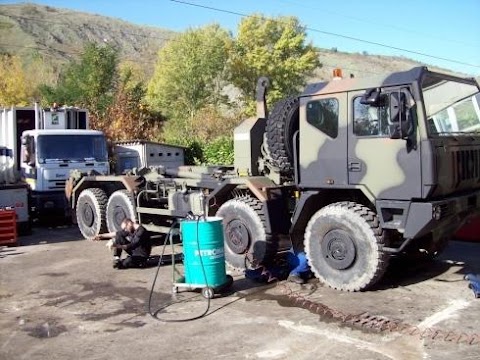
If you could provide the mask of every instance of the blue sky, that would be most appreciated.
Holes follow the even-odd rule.
[[[314,31],[308,31],[309,39],[316,46],[327,48],[337,47],[339,51],[358,52],[366,51],[371,54],[398,55],[474,75],[480,75],[480,0],[404,0],[400,1],[372,0],[366,1],[344,0],[337,1],[327,0],[235,0],[228,1],[212,0],[185,0],[185,2],[246,14],[261,13],[268,16],[289,15],[297,16],[304,25],[309,28],[338,34],[409,50],[477,66],[470,66],[401,51]],[[89,12],[123,19],[132,23],[155,26],[179,31],[216,22],[229,29],[234,33],[241,17],[239,16],[165,0],[110,1],[106,0],[45,0],[37,3]],[[0,0],[0,3],[15,3],[20,1]]]

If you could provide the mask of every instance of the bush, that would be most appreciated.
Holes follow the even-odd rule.
[[[215,139],[211,142],[206,143],[203,148],[204,163],[208,164],[221,165],[232,165],[234,160],[233,141],[232,137],[223,136]]]
[[[204,151],[203,146],[200,142],[196,140],[191,140],[193,141],[188,141],[187,144],[184,144],[185,148],[185,164],[188,165],[199,165],[203,163],[204,163]]]

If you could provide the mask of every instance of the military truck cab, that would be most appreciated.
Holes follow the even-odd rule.
[[[383,78],[358,79],[352,78],[308,85],[298,98],[287,99],[276,105],[267,121],[268,143],[273,164],[288,179],[294,180],[300,194],[293,214],[290,232],[294,247],[305,248],[313,269],[322,281],[335,288],[346,290],[358,290],[373,284],[383,273],[390,256],[408,250],[418,250],[433,256],[442,251],[448,240],[468,216],[479,210],[480,192],[480,130],[479,87],[476,81],[433,72],[423,66],[405,72],[395,73]],[[280,129],[294,140],[290,152],[287,145],[279,148],[275,141],[278,137],[278,122],[286,124]],[[369,276],[364,276],[369,268],[374,269]],[[371,257],[362,264],[361,259]],[[292,169],[285,166],[286,161]]]

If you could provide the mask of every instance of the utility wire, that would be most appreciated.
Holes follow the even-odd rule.
[[[24,48],[42,51],[55,51],[71,55],[80,55],[82,51],[73,51],[61,50],[57,48],[51,47],[43,47],[23,45],[8,44],[4,43],[0,43],[0,47],[9,47]],[[361,70],[357,68],[346,67],[342,66],[341,69],[353,72],[366,73],[376,75],[383,75],[387,73],[387,71],[381,72],[383,71]],[[122,60],[132,61],[136,63],[154,65],[158,62],[154,60],[147,60],[143,58],[129,57],[122,57]],[[327,68],[334,69],[338,68],[338,64],[333,64],[325,61],[321,61],[321,68]],[[176,41],[174,38],[172,41]]]
[[[437,37],[430,34],[414,31],[413,30],[395,25],[383,23],[376,21],[370,21],[364,18],[356,17],[343,14],[323,8],[312,6],[307,5],[303,2],[297,3],[294,1],[280,0],[276,0],[292,6],[299,7],[314,10],[318,10],[324,13],[329,14],[347,19],[353,20],[359,22],[368,24],[387,28],[391,28],[402,32],[414,34],[433,39],[440,40],[444,42],[449,42],[470,47],[474,46],[478,46],[478,44],[474,44],[457,40],[450,39]]]
[[[480,68],[480,65],[472,64],[452,59],[431,55],[417,51],[389,45],[381,43],[350,36],[341,34],[318,29],[306,26],[305,29],[314,32],[336,37],[347,39],[355,41],[369,44],[400,51],[407,53],[424,56],[430,58],[468,66],[478,68]],[[171,2],[182,4],[195,7],[238,16],[243,17],[258,17],[262,19],[267,19],[261,16],[255,15],[250,15],[234,11],[212,7],[211,6],[201,5],[179,0],[168,0]],[[275,21],[274,18],[270,20]]]
[[[339,37],[385,47],[428,57],[474,67],[480,67],[480,66],[462,62],[456,60],[439,57],[423,53],[401,48],[361,39],[357,38],[316,29],[307,26],[306,29],[311,31]],[[226,13],[243,17],[259,17],[256,15],[248,15],[228,10],[221,9],[177,0],[171,0],[169,1],[183,4],[207,9]],[[53,23],[67,26],[72,24],[69,24],[63,22],[46,19],[13,15],[4,15],[13,18],[41,22]],[[168,41],[176,41],[176,36],[172,37],[168,37],[154,36],[130,32],[122,30],[123,33],[126,34],[148,38],[153,38]],[[69,53],[63,50],[55,49],[60,52]],[[264,16],[259,18],[266,19]],[[106,28],[105,26],[100,24],[102,26]]]
[[[53,47],[54,46],[48,47],[45,44],[45,47],[0,43],[0,46],[8,47],[25,48],[42,51],[56,51],[60,53],[72,55],[78,55],[82,52],[73,50],[69,51]],[[8,15],[9,17],[24,20],[41,22],[52,23],[66,26],[70,24],[64,22],[51,20],[47,19],[43,19],[32,17],[16,16],[12,16]],[[152,60],[151,61],[137,58],[126,57],[122,57],[123,60],[135,61],[137,63],[156,65],[156,61]],[[338,64],[333,64],[323,61],[321,63],[322,67],[334,69],[338,67]],[[366,70],[362,70],[361,73],[366,73],[376,75],[382,75],[386,72]],[[155,36],[154,38],[161,39],[167,41],[179,41],[176,36],[170,38],[168,37],[159,37]],[[358,69],[352,68],[342,67],[342,69],[354,72],[358,72]],[[140,34],[134,33],[124,32],[136,36],[147,37],[151,36]],[[235,15],[243,15],[235,13]]]
[[[351,40],[400,51],[445,61],[473,67],[480,68],[480,65],[472,64],[452,59],[431,55],[417,51],[394,46],[350,36],[313,28],[308,26],[304,28],[309,31]],[[229,10],[223,9],[177,0],[169,0],[169,1],[190,6],[196,7],[243,17],[258,17],[267,20],[267,18],[256,15],[249,15],[242,13]],[[52,23],[64,25],[71,25],[64,22],[55,21],[44,19],[21,16],[13,15],[3,15],[9,17],[19,19],[34,21]],[[175,37],[168,37],[148,35],[130,32],[122,30],[124,34],[141,37],[158,39],[166,41],[175,41]],[[276,20],[272,19],[270,20],[274,21]],[[100,24],[101,26],[106,27]]]

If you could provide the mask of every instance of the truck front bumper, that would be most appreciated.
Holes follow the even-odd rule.
[[[428,202],[380,200],[376,202],[377,211],[380,217],[382,227],[385,229],[396,229],[403,233],[405,239],[419,238],[432,232],[436,238],[451,237],[466,221],[469,217],[480,214],[480,190],[466,194],[449,197],[441,200]]]
[[[32,194],[32,201],[34,208],[34,210],[37,215],[56,214],[65,214],[65,216],[68,216],[70,211],[65,195],[64,191],[54,192],[37,192],[33,191]]]

